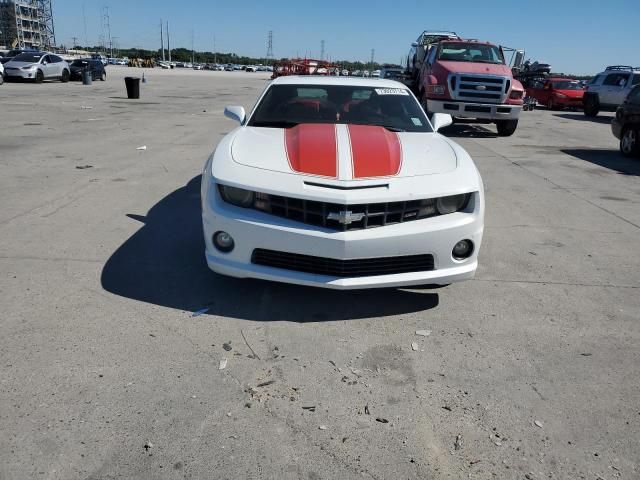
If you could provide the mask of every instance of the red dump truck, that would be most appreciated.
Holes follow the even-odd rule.
[[[507,65],[502,47],[486,42],[456,38],[439,39],[425,48],[425,56],[414,84],[415,91],[429,115],[433,113],[446,113],[458,118],[477,119],[483,123],[491,122],[496,124],[499,136],[510,136],[515,132],[523,103],[524,89],[521,83],[514,79],[511,68]]]

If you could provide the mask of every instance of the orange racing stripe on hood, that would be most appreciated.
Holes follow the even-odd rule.
[[[301,173],[326,177],[337,178],[338,168],[337,164],[338,158],[337,151],[336,128],[334,124],[301,124],[285,130],[285,145],[287,157],[292,170]]]
[[[397,133],[391,132],[383,127],[366,125],[348,125],[351,144],[351,152],[354,178],[362,178],[386,176],[393,176],[399,173],[402,161],[402,153],[400,141]]]

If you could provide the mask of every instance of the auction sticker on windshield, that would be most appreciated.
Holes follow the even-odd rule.
[[[409,92],[407,90],[399,88],[376,88],[375,91],[378,95],[409,95]]]

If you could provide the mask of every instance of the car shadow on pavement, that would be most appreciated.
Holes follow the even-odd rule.
[[[498,138],[497,132],[487,128],[486,124],[460,123],[460,120],[456,120],[456,123],[442,129],[438,132],[447,137],[456,138]]]
[[[581,113],[557,113],[552,116],[566,119],[584,121],[593,123],[610,124],[613,117],[609,116],[603,116],[589,117]]]
[[[625,175],[640,176],[640,162],[636,159],[624,157],[619,151],[608,149],[562,149],[561,151],[576,158],[613,170]]]
[[[248,320],[306,322],[341,320],[378,317],[423,311],[438,306],[438,295],[430,291],[413,291],[400,289],[337,291],[262,281],[237,279],[221,276],[210,271],[205,261],[200,202],[200,176],[196,176],[187,185],[166,196],[150,209],[146,216],[128,214],[129,218],[142,222],[143,226],[114,252],[103,267],[101,283],[105,290],[119,296],[186,311],[197,311],[208,307],[207,314]]]

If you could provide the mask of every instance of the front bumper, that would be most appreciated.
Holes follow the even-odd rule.
[[[502,104],[476,103],[462,102],[451,100],[437,100],[427,99],[427,108],[430,113],[446,113],[456,117],[501,120],[514,120],[519,118],[523,105]]]
[[[35,79],[37,70],[29,70],[15,69],[9,68],[5,70],[5,78],[7,77],[21,79]]]
[[[209,192],[203,203],[203,226],[206,248],[206,258],[209,268],[216,272],[234,277],[259,279],[335,289],[351,289],[395,287],[430,284],[443,285],[473,278],[477,267],[477,256],[482,240],[483,228],[482,199],[480,193],[475,193],[469,211],[450,214],[381,227],[341,232],[308,225],[256,211],[232,206],[222,201],[217,193]],[[254,264],[251,260],[255,248],[343,260],[381,258],[398,256],[431,254],[434,258],[434,270],[370,276],[346,277],[336,277],[270,267]],[[225,231],[235,239],[235,249],[229,253],[222,253],[213,246],[212,235],[218,231]],[[453,260],[451,252],[454,244],[463,239],[470,239],[474,245],[474,252],[468,259],[461,261]]]

